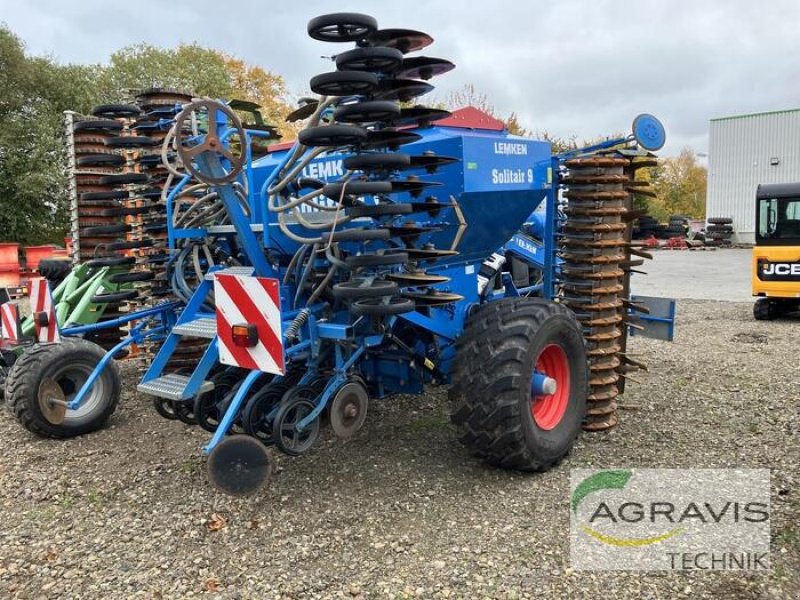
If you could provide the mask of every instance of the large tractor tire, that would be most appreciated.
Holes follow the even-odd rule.
[[[68,410],[59,414],[58,407],[48,400],[55,395],[62,395],[65,401],[71,400],[79,390],[100,360],[105,354],[105,350],[96,344],[80,338],[68,338],[57,344],[37,344],[29,348],[18,358],[9,372],[6,383],[6,399],[8,407],[25,428],[41,437],[68,438],[92,432],[102,427],[117,407],[120,395],[120,375],[116,364],[112,360],[94,384],[82,406],[76,410]]]
[[[544,471],[556,464],[569,452],[580,429],[585,414],[588,389],[588,366],[585,345],[580,326],[571,312],[564,306],[539,299],[513,298],[488,303],[478,308],[468,319],[464,333],[457,342],[451,394],[457,404],[451,420],[463,430],[461,440],[473,454],[496,466],[527,471]],[[531,383],[536,369],[556,381],[556,391],[548,395],[534,395]]]

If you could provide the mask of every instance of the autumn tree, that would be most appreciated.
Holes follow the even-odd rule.
[[[137,91],[151,87],[166,87],[187,90],[200,96],[251,101],[261,105],[266,121],[291,138],[295,132],[284,117],[292,110],[286,99],[287,91],[283,79],[257,66],[252,66],[237,58],[197,44],[182,44],[174,48],[161,48],[146,44],[130,46],[113,53],[105,65],[64,65],[46,57],[34,57],[26,54],[23,42],[5,27],[0,25],[0,233],[2,238],[29,243],[62,242],[68,227],[68,187],[64,170],[63,111],[72,110],[87,115],[96,104],[133,100]]]
[[[473,84],[466,84],[461,88],[448,94],[442,102],[436,103],[437,107],[453,110],[467,106],[472,106],[502,121],[510,134],[542,140],[550,143],[554,152],[563,152],[577,147],[576,136],[564,138],[556,136],[545,130],[539,131],[533,131],[522,125],[516,112],[512,112],[505,117],[500,116],[486,94],[477,90]]]
[[[259,66],[249,66],[243,60],[223,54],[223,60],[229,80],[231,97],[258,103],[261,107],[261,111],[267,123],[276,126],[281,134],[289,138],[293,138],[297,132],[293,125],[287,122],[286,118],[293,109],[287,100],[288,92],[284,79],[280,76],[272,73]]]
[[[707,169],[698,162],[695,152],[687,147],[682,149],[678,156],[660,159],[658,167],[652,169],[650,175],[651,181],[657,196],[649,202],[649,211],[651,215],[661,220],[665,220],[671,215],[685,215],[700,219],[704,216],[707,181]]]

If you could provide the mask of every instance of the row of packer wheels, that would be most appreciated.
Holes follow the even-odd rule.
[[[349,274],[331,289],[333,298],[347,305],[354,316],[384,317],[412,311],[416,308],[446,305],[462,298],[435,287],[447,282],[448,278],[427,273],[424,266],[438,259],[454,255],[456,251],[437,248],[426,240],[428,235],[440,229],[435,225],[420,226],[421,222],[449,207],[428,193],[442,184],[415,176],[402,177],[404,171],[424,169],[427,174],[456,161],[452,158],[427,154],[413,156],[398,151],[402,146],[419,140],[421,136],[411,130],[401,128],[425,126],[450,114],[446,111],[422,106],[402,107],[400,102],[410,102],[434,89],[427,81],[454,68],[453,63],[444,59],[407,56],[432,44],[433,38],[422,32],[400,29],[379,29],[373,17],[351,13],[339,13],[316,18],[309,22],[308,31],[312,38],[329,42],[355,42],[357,47],[337,54],[333,59],[337,70],[312,77],[310,88],[330,103],[330,123],[306,127],[299,133],[299,140],[307,146],[332,150],[347,147],[353,154],[345,160],[345,168],[354,172],[354,177],[346,182],[329,183],[321,189],[322,196],[340,205],[347,219],[371,218],[372,226],[331,232],[328,239],[337,246],[352,242],[363,242],[365,248],[357,253],[342,251],[340,266]],[[311,116],[322,100],[309,100],[289,118],[297,119]],[[391,195],[409,193],[412,202],[395,202]],[[365,203],[362,196],[373,196],[375,203]]]

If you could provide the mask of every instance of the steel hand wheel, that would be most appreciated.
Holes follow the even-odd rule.
[[[231,182],[242,172],[245,163],[247,138],[240,119],[230,107],[214,100],[206,99],[192,102],[186,105],[176,118],[175,128],[176,144],[179,156],[188,172],[201,181],[213,185],[219,185]],[[195,159],[204,152],[219,154],[229,161],[230,165],[222,176],[213,176],[200,170],[194,163]],[[185,133],[192,121],[205,112],[207,119],[207,131],[200,142],[195,145],[186,145],[187,140]],[[234,132],[224,140],[220,137],[219,126],[217,119],[218,113],[223,113]],[[237,144],[239,148],[238,154],[230,149]]]

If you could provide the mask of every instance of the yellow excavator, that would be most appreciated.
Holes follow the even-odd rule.
[[[755,245],[753,249],[752,294],[758,298],[754,306],[754,317],[759,320],[769,320],[800,310],[800,183],[760,184],[756,193],[756,218]]]

